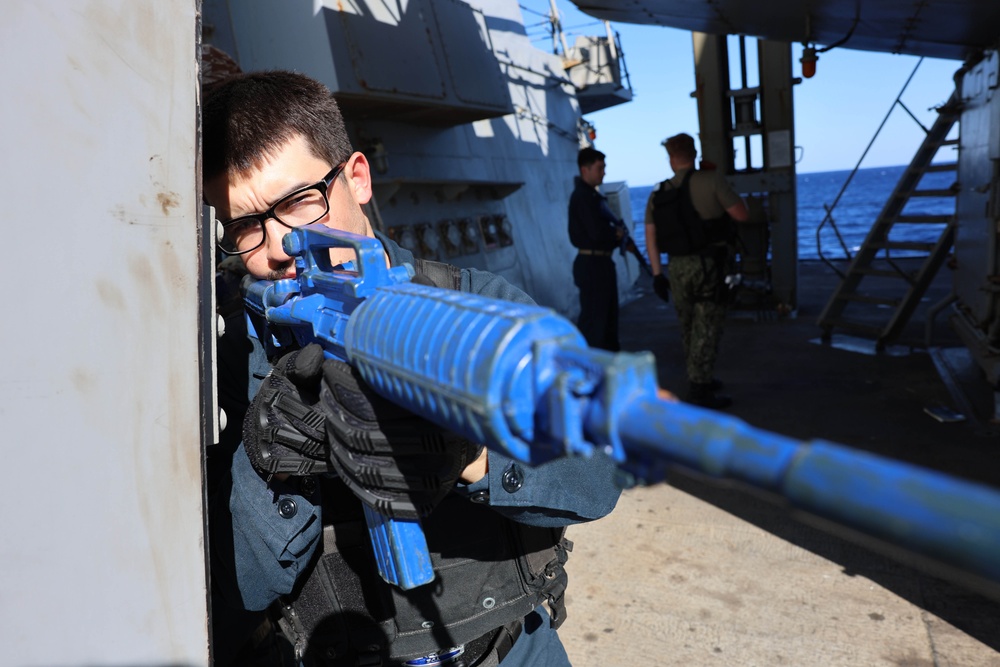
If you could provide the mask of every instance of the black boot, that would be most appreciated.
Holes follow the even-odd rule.
[[[713,391],[713,387],[711,383],[695,383],[691,382],[687,398],[687,402],[691,404],[712,409],[722,409],[732,405],[732,399],[728,396],[717,394]]]

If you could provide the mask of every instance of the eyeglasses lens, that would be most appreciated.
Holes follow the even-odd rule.
[[[274,218],[287,227],[294,228],[313,223],[323,218],[328,209],[327,199],[319,189],[310,189],[292,194],[277,203],[272,209]],[[220,244],[224,251],[231,254],[245,253],[256,248],[262,244],[265,236],[263,221],[258,217],[246,217],[233,220],[223,225],[223,233]]]

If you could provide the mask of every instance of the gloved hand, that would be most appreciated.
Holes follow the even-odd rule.
[[[665,302],[669,302],[670,294],[670,285],[669,280],[663,272],[653,277],[653,289],[657,296]]]
[[[428,514],[453,487],[463,470],[481,454],[482,448],[423,419],[381,397],[368,387],[353,368],[341,361],[329,359],[323,363],[320,401],[326,417],[329,463],[348,487],[365,503],[389,517],[410,519]]]
[[[347,363],[325,359],[318,343],[281,357],[262,385],[249,410],[244,425],[244,446],[256,470],[265,473],[287,473],[299,475],[334,471],[362,501],[389,517],[409,519],[427,515],[452,488],[466,466],[477,458],[483,449],[376,395]]]
[[[294,475],[327,472],[325,416],[318,407],[320,370],[323,359],[322,347],[315,345],[288,354],[280,358],[261,385],[246,414],[243,426],[243,444],[253,467],[262,474],[288,473]]]

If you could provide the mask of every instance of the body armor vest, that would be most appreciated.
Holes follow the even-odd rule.
[[[480,652],[502,628],[516,624],[541,603],[547,600],[554,627],[564,620],[565,562],[571,545],[564,537],[564,529],[531,527],[511,521],[484,504],[451,492],[422,523],[436,578],[432,582],[406,592],[383,581],[377,571],[360,501],[337,478],[321,478],[323,541],[307,573],[290,597],[281,600],[279,625],[305,665],[397,665],[407,660],[471,643]],[[459,289],[461,270],[444,264],[416,260],[416,273],[439,287]]]
[[[669,179],[662,182],[653,194],[653,204],[652,215],[656,233],[656,241],[659,252],[674,256],[682,256],[699,254],[721,242],[732,244],[735,240],[736,230],[735,223],[725,212],[721,217],[710,219],[702,219],[694,207],[690,191],[690,181],[696,170],[692,169],[685,174],[680,186],[675,187]]]

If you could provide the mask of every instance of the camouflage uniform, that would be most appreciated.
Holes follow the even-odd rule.
[[[671,257],[667,267],[667,271],[681,328],[687,375],[690,382],[707,384],[712,382],[715,363],[726,317],[727,306],[717,298],[717,292],[724,277],[724,254],[718,257],[694,255]]]

